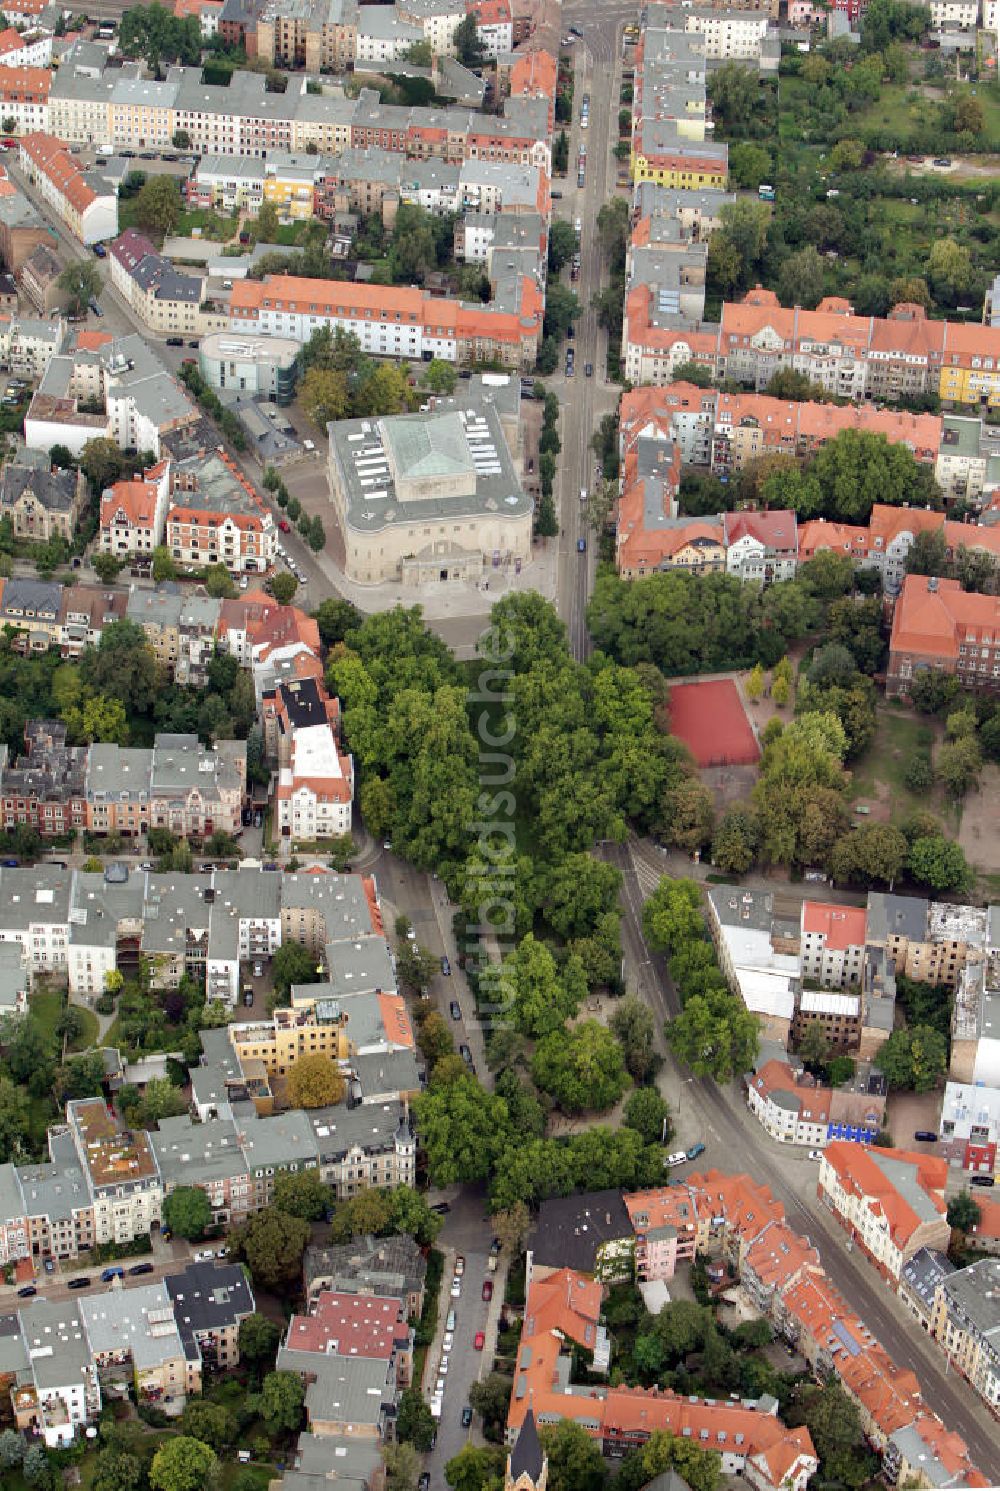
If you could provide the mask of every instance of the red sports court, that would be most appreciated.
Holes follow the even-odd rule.
[[[700,767],[753,764],[759,760],[760,750],[735,683],[731,679],[671,685],[669,693],[670,728],[672,733],[684,742]]]

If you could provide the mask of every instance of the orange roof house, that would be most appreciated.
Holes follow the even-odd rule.
[[[826,948],[832,951],[843,951],[850,947],[859,946],[863,948],[866,940],[867,908],[810,901],[803,901],[801,909],[801,935],[821,939]]]
[[[819,1191],[854,1241],[884,1275],[898,1283],[902,1265],[922,1246],[946,1249],[951,1239],[943,1196],[948,1168],[944,1158],[898,1150],[864,1146],[837,1140],[826,1146],[819,1176]]]
[[[894,609],[886,687],[887,697],[908,696],[913,678],[923,669],[935,668],[957,676],[968,686],[996,690],[1000,685],[1000,599],[965,592],[958,581],[908,574]]]

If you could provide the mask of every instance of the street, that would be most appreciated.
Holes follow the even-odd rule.
[[[700,1172],[712,1167],[731,1173],[745,1172],[768,1187],[785,1206],[788,1223],[818,1247],[826,1273],[899,1366],[913,1368],[920,1380],[924,1401],[966,1441],[975,1464],[993,1481],[1000,1481],[1000,1446],[995,1421],[961,1377],[948,1373],[945,1356],[915,1322],[860,1252],[847,1252],[844,1232],[816,1195],[815,1164],[772,1141],[748,1111],[738,1083],[722,1087],[709,1080],[687,1078],[667,1050],[658,1083],[671,1105],[677,1129],[678,1149],[700,1141],[706,1145],[706,1155],[697,1165]],[[608,846],[604,855],[623,871],[623,936],[627,989],[638,992],[662,1023],[679,1013],[679,1003],[663,957],[650,952],[641,930],[641,908],[646,895],[636,872],[633,846]]]

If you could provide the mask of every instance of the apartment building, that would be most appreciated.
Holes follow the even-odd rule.
[[[49,98],[53,75],[50,68],[43,66],[0,68],[0,105],[4,117],[15,121],[16,132],[20,137],[49,129]]]
[[[216,311],[204,309],[207,297],[206,278],[177,270],[170,261],[158,253],[150,240],[136,230],[129,228],[111,243],[108,252],[112,282],[124,299],[151,330],[168,334],[194,336],[228,326],[228,317],[221,305]]]
[[[52,61],[52,34],[46,31],[18,32],[13,26],[9,26],[0,33],[0,68],[35,69],[48,68]]]
[[[105,1391],[114,1383],[122,1394],[134,1386],[138,1403],[155,1407],[174,1418],[182,1412],[190,1396],[202,1391],[201,1361],[188,1362],[166,1283],[160,1281],[137,1288],[113,1290],[80,1301],[80,1315],[91,1359]]]
[[[70,1446],[80,1430],[97,1417],[102,1402],[97,1369],[86,1338],[78,1300],[55,1302],[36,1298],[18,1310],[19,1339],[15,1338],[22,1353],[23,1373],[10,1392],[16,1429],[38,1433],[49,1450]]]
[[[803,901],[800,926],[802,970],[803,977],[817,982],[828,988],[844,988],[860,984],[862,963],[867,933],[867,914],[865,908],[822,902]]]
[[[309,73],[329,72],[342,73],[355,59],[355,42],[359,21],[358,6],[350,0],[282,0],[279,4],[271,0],[256,17],[256,55],[274,67],[292,69],[304,68]]]
[[[424,1305],[427,1265],[422,1250],[408,1234],[399,1234],[384,1238],[356,1237],[348,1243],[322,1247],[311,1245],[306,1249],[303,1260],[303,1282],[305,1298],[311,1302],[323,1291],[333,1289],[346,1293],[402,1298],[406,1318],[420,1318]]]
[[[846,1084],[835,1089],[822,1087],[799,1066],[794,1070],[788,1061],[764,1056],[746,1079],[749,1108],[768,1133],[777,1141],[818,1148],[835,1139],[864,1144],[873,1142],[883,1124],[886,1104],[886,1084],[881,1074],[864,1069]]]
[[[81,243],[87,246],[114,238],[118,231],[116,190],[97,170],[85,171],[61,141],[53,136],[36,131],[19,140],[19,163],[27,179],[34,184],[67,227]]]
[[[527,276],[519,277],[515,303],[509,310],[493,303],[481,307],[432,297],[422,290],[309,280],[284,275],[266,277],[264,281],[236,281],[230,301],[230,326],[233,331],[285,336],[304,342],[321,326],[342,327],[358,337],[363,349],[371,354],[419,360],[426,354],[462,364],[492,359],[525,372],[534,367],[542,326],[543,298],[538,286]]]
[[[264,574],[273,566],[278,528],[270,511],[234,461],[221,449],[172,463],[170,470],[170,497],[165,520],[165,542],[174,559],[183,565],[198,566],[221,563],[234,575]]]
[[[914,575],[906,577],[894,611],[886,683],[887,697],[908,697],[913,677],[926,667],[957,676],[965,687],[993,691],[1000,689],[1000,599],[964,592],[959,581]]]
[[[992,525],[948,521],[943,513],[921,508],[896,508],[875,504],[868,527],[814,520],[803,525],[800,531],[800,557],[803,563],[824,550],[847,555],[857,567],[874,570],[880,575],[885,593],[897,597],[906,577],[906,558],[918,535],[926,532],[943,536],[948,561],[954,561],[962,551],[987,556],[995,562],[1000,562],[1000,531]]]
[[[301,1355],[383,1361],[399,1389],[404,1389],[412,1383],[414,1332],[408,1322],[402,1298],[380,1295],[365,1295],[333,1289],[321,1291],[310,1300],[308,1314],[293,1314],[277,1357],[280,1363],[283,1353],[291,1353],[297,1360]]]
[[[775,894],[753,891],[739,887],[710,887],[707,894],[708,922],[722,972],[749,1009],[760,1018],[762,1034],[786,1047],[801,985],[799,909]]]
[[[988,908],[985,953],[981,961],[971,962],[963,968],[956,985],[952,1021],[952,1048],[950,1076],[958,1081],[988,1088],[1000,1087],[1000,1041],[996,1036],[1000,996],[1000,909],[995,905]]]
[[[293,680],[264,698],[265,746],[270,741],[279,766],[275,798],[276,821],[283,836],[309,841],[337,836],[350,831],[354,784],[353,759],[339,748],[339,706],[316,679]]]
[[[198,346],[199,369],[208,384],[215,389],[232,388],[256,397],[272,401],[281,407],[288,406],[292,400],[301,370],[302,346],[296,339],[282,337],[237,335],[230,331],[206,335]]]
[[[59,258],[46,243],[38,243],[20,263],[18,271],[20,289],[34,308],[43,316],[64,313],[69,307],[69,295],[58,283],[64,267]],[[4,229],[0,225],[0,250],[5,262],[10,262],[8,251],[3,245]],[[0,215],[4,204],[0,201]]]
[[[827,1146],[820,1164],[818,1192],[853,1240],[885,1278],[898,1284],[903,1264],[923,1246],[946,1252],[950,1238],[943,1197],[948,1167],[943,1159],[896,1150],[846,1144],[838,1141]]]
[[[0,476],[0,517],[9,518],[15,537],[43,543],[54,537],[72,538],[87,496],[86,479],[83,473],[54,468],[41,453],[25,451],[11,461],[5,462]]]
[[[160,1218],[162,1187],[147,1133],[121,1128],[102,1098],[74,1100],[67,1104],[67,1120],[89,1188],[93,1218],[93,1245],[123,1244],[147,1232]]]
[[[5,831],[21,824],[32,827],[42,834],[60,835],[86,827],[86,803],[84,794],[87,748],[66,746],[66,724],[57,720],[34,720],[26,723],[24,735],[25,753],[11,761],[6,745],[0,748],[0,810]]]
[[[958,1164],[964,1171],[993,1175],[1000,1141],[1000,1088],[949,1081],[945,1085],[938,1128],[940,1141],[939,1152],[953,1165]]]
[[[947,1354],[950,1364],[958,1369],[995,1415],[1000,1411],[1000,1259],[988,1258],[951,1273],[939,1283],[936,1291],[932,1320],[932,1333]]]
[[[102,492],[99,511],[99,543],[102,551],[123,559],[134,558],[151,562],[154,549],[163,543],[170,488],[170,462],[165,459],[137,478],[118,481]]]

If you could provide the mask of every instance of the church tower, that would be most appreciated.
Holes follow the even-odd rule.
[[[547,1459],[542,1448],[535,1423],[533,1412],[529,1407],[512,1451],[508,1457],[503,1491],[546,1491],[547,1481]]]

